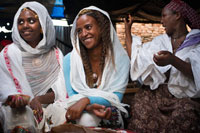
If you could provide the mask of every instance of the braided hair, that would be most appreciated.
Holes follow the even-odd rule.
[[[100,31],[101,39],[100,37],[103,47],[102,45],[102,50],[101,55],[100,64],[99,66],[101,70],[100,81],[98,86],[99,86],[101,82],[101,78],[103,74],[104,67],[106,63],[106,61],[112,61],[113,66],[115,66],[114,59],[113,45],[112,45],[110,33],[110,22],[108,18],[105,15],[98,11],[94,10],[91,10],[85,9],[80,12],[79,17],[83,15],[87,15],[92,17],[97,21],[99,28],[100,26]],[[91,63],[90,63],[86,47],[79,41],[80,47],[80,52],[83,63],[84,68],[86,77],[86,81],[89,87],[92,88],[93,88],[94,82],[93,77],[93,73]],[[77,32],[75,32],[75,37],[77,36]]]

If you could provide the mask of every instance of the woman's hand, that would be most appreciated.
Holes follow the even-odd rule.
[[[82,113],[85,109],[86,107],[90,102],[90,101],[87,97],[85,98],[80,99],[77,103],[76,103],[68,108],[66,115],[66,119],[69,120],[75,120],[80,118]]]
[[[86,107],[86,111],[90,112],[103,119],[110,119],[111,115],[111,108],[106,108],[105,106],[97,104],[91,104],[93,105],[89,105]]]
[[[5,105],[8,105],[12,108],[23,108],[27,105],[28,105],[30,98],[30,96],[19,94],[15,94],[17,95],[9,95],[5,103]]]
[[[42,104],[40,103],[39,98],[40,97],[35,97],[35,99],[34,97],[30,103],[30,107],[32,108],[33,112],[33,113],[35,116],[38,122],[40,122],[42,120],[43,116]]]
[[[175,58],[175,54],[174,56],[171,52],[167,51],[159,51],[156,55],[155,53],[153,59],[155,63],[159,66],[165,66],[171,64],[173,64]]]
[[[131,29],[133,22],[133,18],[129,13],[128,18],[124,18],[125,28],[125,30],[131,30]]]
[[[173,66],[180,71],[186,76],[193,80],[194,80],[193,72],[191,66],[190,62],[183,61],[183,60],[169,52],[170,51],[161,51],[156,54],[158,55],[154,55],[153,59],[155,63],[159,66],[164,66],[169,65],[169,64]]]
[[[133,23],[133,19],[129,13],[128,20],[125,19],[127,18],[124,19],[125,27],[125,40],[126,48],[129,58],[131,58],[131,51],[132,43],[131,28]]]

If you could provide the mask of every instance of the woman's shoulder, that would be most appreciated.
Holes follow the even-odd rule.
[[[70,61],[71,53],[70,51],[69,53],[64,56],[64,62],[67,61],[67,62]]]
[[[9,45],[8,45],[5,47],[4,48],[0,53],[0,65],[5,63],[5,61],[3,60],[9,59],[9,62],[11,60],[17,62],[21,62],[21,52],[19,48],[14,44],[13,43]]]
[[[63,67],[66,68],[66,67],[69,68],[70,66],[70,60],[71,52],[67,54],[66,54],[63,59]]]
[[[13,42],[12,44],[8,45],[1,51],[1,55],[5,54],[4,53],[8,55],[10,57],[15,57],[19,55],[21,51],[20,50]]]

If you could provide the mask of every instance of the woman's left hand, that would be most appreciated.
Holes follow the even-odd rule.
[[[159,66],[165,66],[173,63],[174,59],[175,56],[170,52],[168,51],[160,51],[156,54],[154,54],[153,59],[155,63]]]
[[[38,122],[40,122],[41,121],[43,117],[43,113],[42,106],[39,100],[39,97],[34,97],[30,103],[30,107],[32,108],[33,112],[33,113],[35,116]]]
[[[97,104],[91,104],[93,105],[88,105],[86,109],[86,111],[91,112],[97,116],[103,119],[108,119],[106,120],[110,119],[111,115],[112,111],[111,113],[111,108],[108,107],[107,109],[105,106]]]

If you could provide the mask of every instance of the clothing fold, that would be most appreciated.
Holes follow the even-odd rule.
[[[75,37],[76,23],[78,16],[75,18],[71,32],[71,38],[74,49],[72,50],[70,62],[71,68],[70,77],[72,88],[77,92],[81,94],[79,94],[74,96],[70,98],[69,98],[73,103],[83,97],[93,96],[102,97],[109,101],[111,105],[115,106],[121,110],[122,111],[127,113],[127,112],[124,107],[124,104],[122,104],[117,96],[118,95],[113,94],[113,92],[117,92],[124,93],[125,90],[128,83],[129,78],[129,72],[130,64],[128,56],[126,52],[122,46],[118,38],[111,21],[109,16],[108,13],[96,7],[92,6],[83,9],[87,9],[100,11],[103,15],[107,16],[110,21],[111,33],[111,40],[113,44],[114,58],[115,65],[112,64],[112,61],[107,58],[105,60],[105,66],[104,68],[100,86],[97,88],[89,88],[86,82],[85,72],[80,54],[79,41],[78,37]]]
[[[191,64],[192,72],[193,72],[194,80],[191,79],[186,76],[180,71],[178,70],[174,67],[170,65],[163,67],[158,66],[154,63],[153,59],[153,55],[162,50],[172,52],[171,38],[165,34],[159,36],[153,39],[152,42],[144,43],[146,44],[141,45],[141,42],[138,37],[133,36],[132,51],[132,53],[131,58],[132,56],[131,65],[131,72],[130,72],[132,80],[136,80],[140,78],[142,81],[144,85],[150,85],[150,89],[154,90],[155,89],[161,84],[165,84],[166,76],[163,74],[169,70],[170,70],[170,74],[169,78],[168,85],[169,92],[173,95],[178,98],[189,97],[195,98],[200,97],[200,78],[198,73],[200,72],[200,44],[198,40],[197,42],[192,40],[193,36],[197,36],[200,32],[200,30],[198,29],[193,29],[187,34],[185,42],[189,43],[193,42],[193,44],[188,45],[184,45],[184,43],[183,42],[184,47],[175,53],[175,55],[184,61],[185,61]]]

